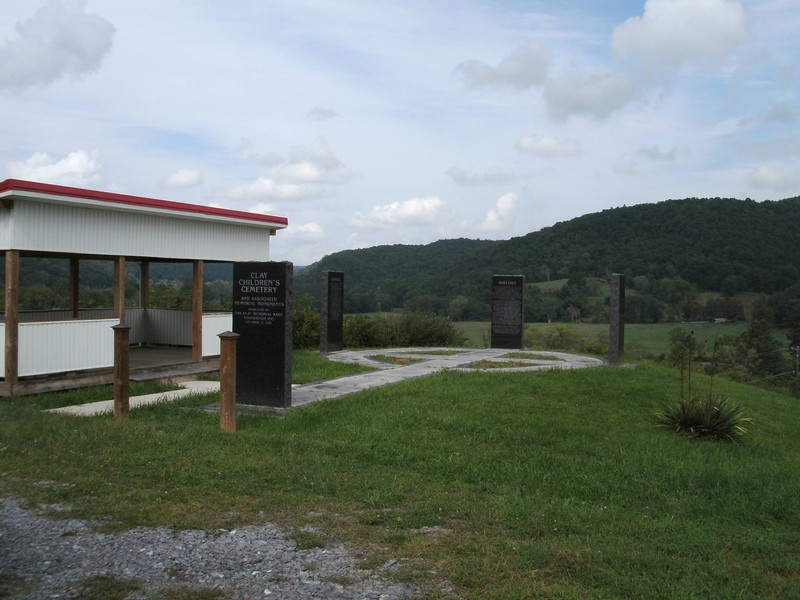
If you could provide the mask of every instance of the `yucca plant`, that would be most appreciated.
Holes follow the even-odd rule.
[[[656,415],[656,425],[695,437],[729,441],[737,441],[746,435],[751,419],[745,416],[743,409],[726,397],[714,395],[714,378],[713,374],[716,370],[717,347],[716,341],[712,358],[713,367],[707,395],[701,395],[693,389],[691,375],[692,370],[691,359],[694,346],[693,332],[686,333],[680,330],[673,335],[675,341],[669,352],[680,371],[680,396],[676,405],[664,405],[663,410]]]
[[[656,416],[656,425],[695,437],[728,441],[738,441],[748,433],[748,427],[752,420],[745,416],[744,410],[728,398],[710,395],[703,397],[696,395],[691,395],[679,400],[676,405],[665,405],[662,411]]]

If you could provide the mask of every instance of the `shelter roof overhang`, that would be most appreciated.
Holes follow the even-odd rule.
[[[288,218],[210,206],[163,200],[117,193],[14,179],[8,179],[0,183],[0,200],[19,198],[35,201],[68,205],[89,207],[138,213],[171,216],[186,219],[195,219],[264,227],[274,230],[282,229],[288,226]]]
[[[16,250],[30,254],[54,254],[86,256],[121,256],[184,261],[199,260],[226,262],[268,260],[270,237],[288,225],[287,218],[237,210],[35,182],[11,179],[0,182],[0,250]]]

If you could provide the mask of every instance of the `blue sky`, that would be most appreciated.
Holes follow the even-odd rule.
[[[459,237],[506,239],[604,208],[687,197],[779,199],[800,194],[800,8],[798,0],[496,1],[264,0],[211,1],[3,0],[0,13],[0,175],[286,216],[291,225],[272,240],[271,259],[307,264],[341,249]]]

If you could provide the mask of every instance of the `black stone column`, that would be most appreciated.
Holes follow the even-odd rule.
[[[625,298],[625,277],[621,274],[615,273],[611,275],[610,288],[610,325],[609,348],[609,360],[610,364],[620,364],[624,353]]]
[[[336,271],[322,271],[320,327],[320,352],[325,353],[341,350],[343,346],[343,307],[344,273]]]

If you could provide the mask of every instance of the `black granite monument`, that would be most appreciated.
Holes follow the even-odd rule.
[[[342,350],[343,346],[343,307],[344,273],[336,271],[322,271],[320,330],[320,352],[324,353]]]
[[[494,348],[523,349],[524,319],[524,276],[516,275],[493,275],[492,280],[491,330],[491,339],[490,346]]]
[[[609,348],[609,360],[610,364],[618,364],[622,359],[624,351],[625,300],[625,275],[615,273],[611,275],[610,288],[610,325]]]
[[[233,331],[240,335],[237,344],[236,379],[237,383],[237,404],[277,407],[291,407],[292,345],[292,322],[291,313],[293,266],[291,262],[243,262],[234,264],[233,297]]]

